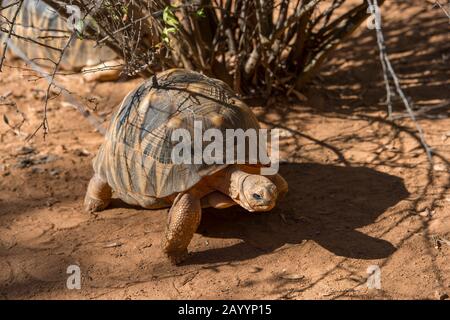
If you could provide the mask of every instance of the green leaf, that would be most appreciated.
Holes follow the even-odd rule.
[[[168,6],[164,9],[163,14],[163,20],[166,25],[176,28],[178,27],[179,23],[176,17],[169,6]]]
[[[177,31],[178,30],[174,27],[165,27],[162,32],[162,38],[163,42],[165,42],[169,44],[170,42],[169,34],[172,33],[176,33]]]
[[[166,27],[165,29],[167,33],[167,34],[172,33],[176,33],[177,31],[177,29],[173,27]]]
[[[204,9],[205,8],[199,8],[201,9],[197,10],[196,14],[197,16],[202,18],[206,17],[206,15]]]
[[[162,35],[162,37],[161,37],[163,42],[167,44],[170,44],[170,40],[169,39],[166,35]]]

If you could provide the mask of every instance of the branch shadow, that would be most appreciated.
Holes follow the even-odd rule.
[[[438,8],[434,8],[426,2],[415,1],[402,3],[388,3],[383,4],[383,10],[387,11],[398,7],[402,10],[415,9],[408,20],[402,17],[395,19],[389,18],[389,22],[382,25],[388,54],[406,95],[410,98],[414,109],[427,111],[428,108],[450,100],[450,91],[448,90],[450,71],[448,67],[449,52],[450,26],[448,17]],[[323,115],[339,113],[345,115],[351,115],[357,112],[386,111],[387,107],[384,101],[386,95],[376,38],[374,31],[363,27],[360,33],[343,42],[338,50],[333,53],[320,71],[318,79],[304,90],[309,98],[308,104],[316,111]],[[427,112],[433,116],[448,117],[450,109],[447,107]],[[394,112],[403,112],[405,107],[396,95],[393,100]]]

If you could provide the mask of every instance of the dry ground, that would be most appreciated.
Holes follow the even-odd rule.
[[[95,216],[82,212],[82,201],[87,183],[92,173],[91,160],[103,138],[76,110],[65,105],[60,98],[51,101],[48,110],[50,133],[44,141],[41,132],[27,143],[24,138],[36,129],[42,118],[44,80],[33,81],[17,69],[7,67],[0,77],[0,109],[12,126],[20,123],[21,115],[9,102],[14,101],[27,118],[19,135],[2,122],[0,129],[0,299],[155,299],[242,298],[269,299],[367,299],[444,298],[450,291],[450,241],[450,197],[449,188],[450,129],[449,106],[422,113],[420,120],[428,142],[437,153],[434,166],[430,165],[418,142],[412,123],[404,118],[390,122],[385,118],[384,89],[374,33],[364,27],[346,42],[327,63],[321,74],[305,91],[308,100],[302,102],[277,99],[266,106],[256,106],[254,110],[263,124],[283,128],[288,132],[283,142],[285,163],[280,168],[290,185],[290,194],[270,214],[250,214],[236,207],[222,211],[206,210],[201,225],[190,246],[191,256],[182,266],[172,267],[161,258],[159,243],[168,210],[151,211],[128,207],[117,199],[111,208]],[[407,92],[420,110],[450,100],[450,22],[443,12],[419,0],[415,1],[391,1],[383,8],[389,54]],[[62,80],[70,90],[98,102],[97,114],[106,118],[127,92],[142,80],[92,85],[83,84],[79,76],[69,76]],[[82,290],[66,290],[66,268],[72,264],[79,264],[82,274]],[[367,290],[367,269],[371,264],[381,267],[382,290]],[[396,102],[396,116],[403,113],[400,103]],[[12,66],[22,66],[20,62],[10,62]]]

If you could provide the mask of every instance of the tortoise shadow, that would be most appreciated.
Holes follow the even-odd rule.
[[[197,232],[206,237],[228,239],[239,239],[243,241],[228,247],[210,249],[193,253],[184,264],[201,264],[248,260],[272,252],[287,244],[298,244],[306,240],[311,240],[338,256],[361,259],[378,259],[387,257],[395,251],[395,247],[388,241],[369,236],[355,229],[372,224],[382,213],[410,195],[401,178],[364,167],[346,167],[308,163],[302,164],[282,164],[279,171],[289,183],[290,191],[272,212],[265,214],[250,214],[238,206],[223,210],[207,209],[203,211],[202,221]]]

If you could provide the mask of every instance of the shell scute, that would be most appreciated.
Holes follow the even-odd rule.
[[[94,161],[94,170],[107,180],[113,189],[123,193],[131,192],[139,203],[148,203],[149,198],[162,198],[189,189],[206,176],[223,169],[228,164],[178,164],[172,162],[172,151],[175,144],[171,139],[173,131],[181,128],[187,130],[194,137],[194,121],[201,121],[203,133],[208,128],[216,128],[225,133],[225,129],[259,129],[258,121],[249,108],[236,97],[231,89],[224,83],[195,72],[178,69],[172,69],[158,75],[156,79],[149,79],[127,96],[113,117],[104,143]]]

